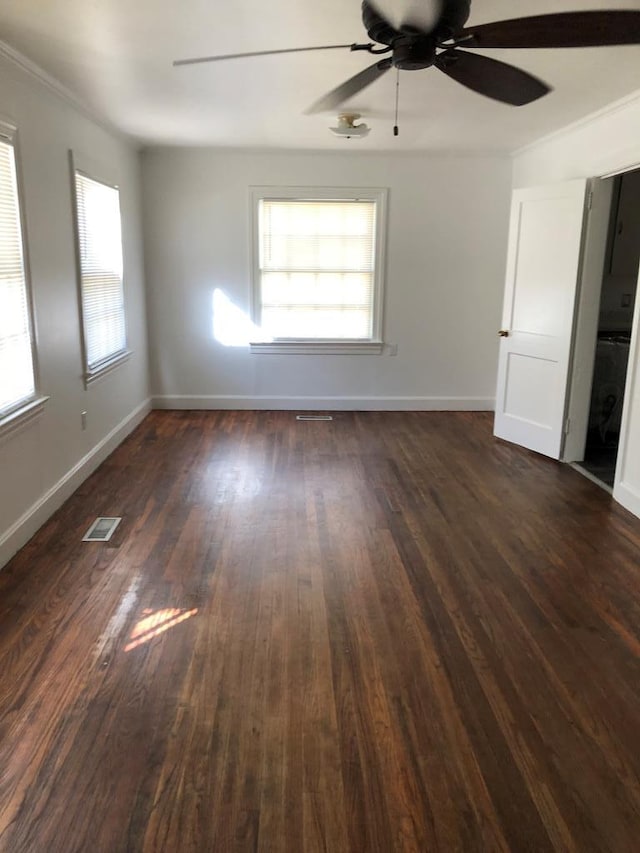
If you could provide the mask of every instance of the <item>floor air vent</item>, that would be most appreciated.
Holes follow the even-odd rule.
[[[332,421],[333,417],[330,415],[297,415],[295,420],[302,421]]]
[[[94,522],[84,536],[82,541],[99,541],[104,542],[109,540],[122,519],[117,517],[99,517]]]

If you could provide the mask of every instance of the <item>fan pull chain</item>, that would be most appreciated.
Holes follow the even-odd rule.
[[[396,86],[395,109],[395,122],[393,130],[393,134],[396,138],[399,134],[398,121],[399,90],[400,71],[397,67],[396,72]]]

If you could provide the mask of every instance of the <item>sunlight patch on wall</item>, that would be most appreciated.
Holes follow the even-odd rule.
[[[267,342],[271,340],[241,309],[237,307],[221,289],[215,288],[213,295],[213,334],[216,341],[224,346],[231,347],[248,347],[251,342]]]

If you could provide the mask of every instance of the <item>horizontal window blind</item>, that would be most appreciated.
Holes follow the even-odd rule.
[[[85,348],[86,367],[89,372],[96,371],[105,363],[126,349],[126,332],[123,283],[122,241],[119,196],[118,190],[86,176],[76,171],[75,176],[78,240],[80,263],[82,312]]]
[[[34,367],[20,215],[14,146],[9,142],[0,139],[0,417],[11,412],[32,399],[35,395]]]
[[[371,339],[374,311],[376,202],[364,200],[277,200],[261,199],[259,212],[260,322],[263,331],[274,339]]]

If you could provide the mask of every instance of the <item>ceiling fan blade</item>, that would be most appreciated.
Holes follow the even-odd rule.
[[[213,62],[225,60],[251,57],[304,52],[322,50],[345,49],[352,49],[353,44],[346,44],[342,45],[334,45],[270,50],[211,56],[207,56],[175,60],[172,64],[176,66]]]
[[[562,48],[635,44],[640,43],[640,11],[628,10],[608,10],[558,13],[501,21],[467,28],[455,35],[455,46],[487,48]]]
[[[332,110],[376,80],[392,67],[392,59],[388,57],[369,66],[340,85],[321,98],[304,112],[308,114]]]
[[[479,93],[500,101],[516,106],[530,103],[551,91],[550,87],[541,80],[514,66],[481,55],[450,49],[437,56],[435,63],[436,67],[454,80]]]

